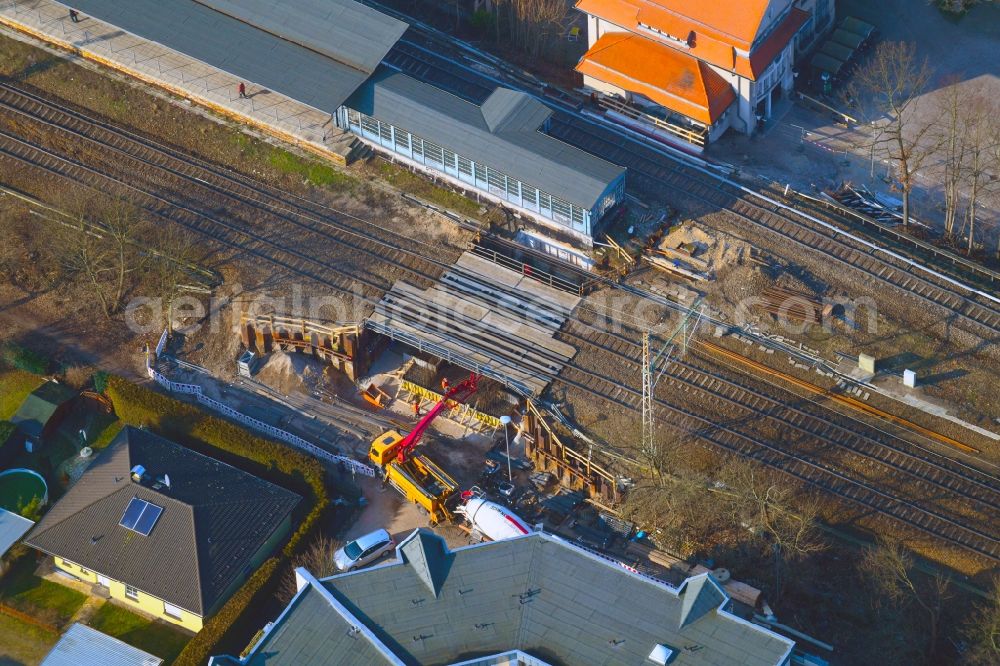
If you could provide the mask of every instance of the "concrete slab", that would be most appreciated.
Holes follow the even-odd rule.
[[[507,332],[517,336],[533,345],[537,345],[562,357],[571,358],[576,353],[576,349],[570,345],[554,339],[551,330],[534,327],[518,322],[514,322],[498,313],[490,312],[482,321],[489,328]]]
[[[368,321],[377,330],[390,332],[393,337],[475,372],[479,372],[500,380],[513,380],[521,393],[539,395],[577,350],[571,346],[554,338],[555,334],[580,299],[535,283],[527,293],[517,287],[525,282],[519,274],[467,253],[456,264],[456,268],[445,273],[437,284],[423,290],[404,282],[398,282],[383,298]]]
[[[455,266],[466,269],[475,274],[482,276],[495,284],[504,285],[512,288],[517,286],[521,279],[520,274],[513,272],[476,255],[467,252],[460,256]]]
[[[530,294],[564,310],[568,316],[581,301],[580,297],[548,286],[528,277],[496,265],[484,258],[467,252],[460,257],[456,265],[482,275],[489,276],[496,276],[499,283],[506,284],[520,292]]]

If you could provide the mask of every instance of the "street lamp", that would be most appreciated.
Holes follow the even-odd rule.
[[[512,471],[509,447],[509,441],[508,426],[511,422],[511,417],[507,415],[500,416],[500,421],[503,426],[505,435],[508,475],[509,480],[512,484]]]

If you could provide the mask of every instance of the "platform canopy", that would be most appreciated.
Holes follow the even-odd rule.
[[[91,16],[141,38],[155,42],[246,80],[249,87],[268,89],[332,114],[354,90],[364,82],[406,30],[407,24],[352,0],[135,0],[73,0],[71,7],[86,17]]]

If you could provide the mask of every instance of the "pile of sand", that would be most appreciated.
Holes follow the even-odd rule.
[[[661,239],[657,249],[666,250],[675,250],[683,246],[693,253],[690,261],[680,260],[693,270],[710,275],[716,275],[723,269],[741,264],[745,256],[749,254],[749,246],[743,242],[724,235],[719,236],[710,230],[706,230],[698,226],[691,220],[675,227]]]
[[[293,352],[278,351],[268,355],[265,359],[256,376],[257,380],[286,395],[296,392],[310,393],[323,382],[325,365],[308,354]]]

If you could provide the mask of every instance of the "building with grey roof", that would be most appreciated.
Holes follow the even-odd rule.
[[[282,94],[332,115],[344,101],[371,73],[407,28],[408,24],[351,0],[130,0],[75,0],[65,5],[141,38],[153,41],[255,84]]]
[[[55,566],[75,577],[105,587],[109,596],[197,632],[205,618],[215,611],[290,531],[292,511],[301,499],[297,494],[139,428],[125,427],[89,466],[81,477],[36,525],[24,542],[54,557]]]
[[[689,578],[677,588],[637,573],[554,536],[543,533],[450,550],[441,538],[426,530],[417,530],[397,547],[397,561],[319,581],[302,568],[297,570],[298,594],[242,658],[216,657],[209,663],[218,666],[313,666],[348,663],[353,665],[508,664],[576,666],[595,664],[671,664],[675,666],[782,666],[790,662],[794,641],[732,615],[728,596],[708,573]]]
[[[258,88],[273,91],[334,117],[337,126],[361,138],[363,142],[414,168],[483,199],[493,201],[548,229],[548,238],[590,248],[602,218],[624,198],[625,169],[550,136],[545,131],[552,111],[531,95],[499,87],[481,106],[379,64],[408,28],[407,24],[353,0],[129,0],[72,0],[72,8],[132,35],[159,44],[245,81],[257,95]],[[567,259],[565,245],[541,242],[544,249]],[[275,124],[282,124],[275,110]]]
[[[406,163],[511,208],[588,246],[601,218],[624,198],[625,169],[556,139],[544,131],[553,111],[529,94],[498,87],[481,106],[383,66],[349,97],[337,115],[338,125],[354,133],[373,146]]]
[[[6,509],[0,508],[0,558],[29,531],[35,523],[31,520],[23,517]]]
[[[74,623],[62,636],[39,666],[159,666],[164,660],[80,623]]]

